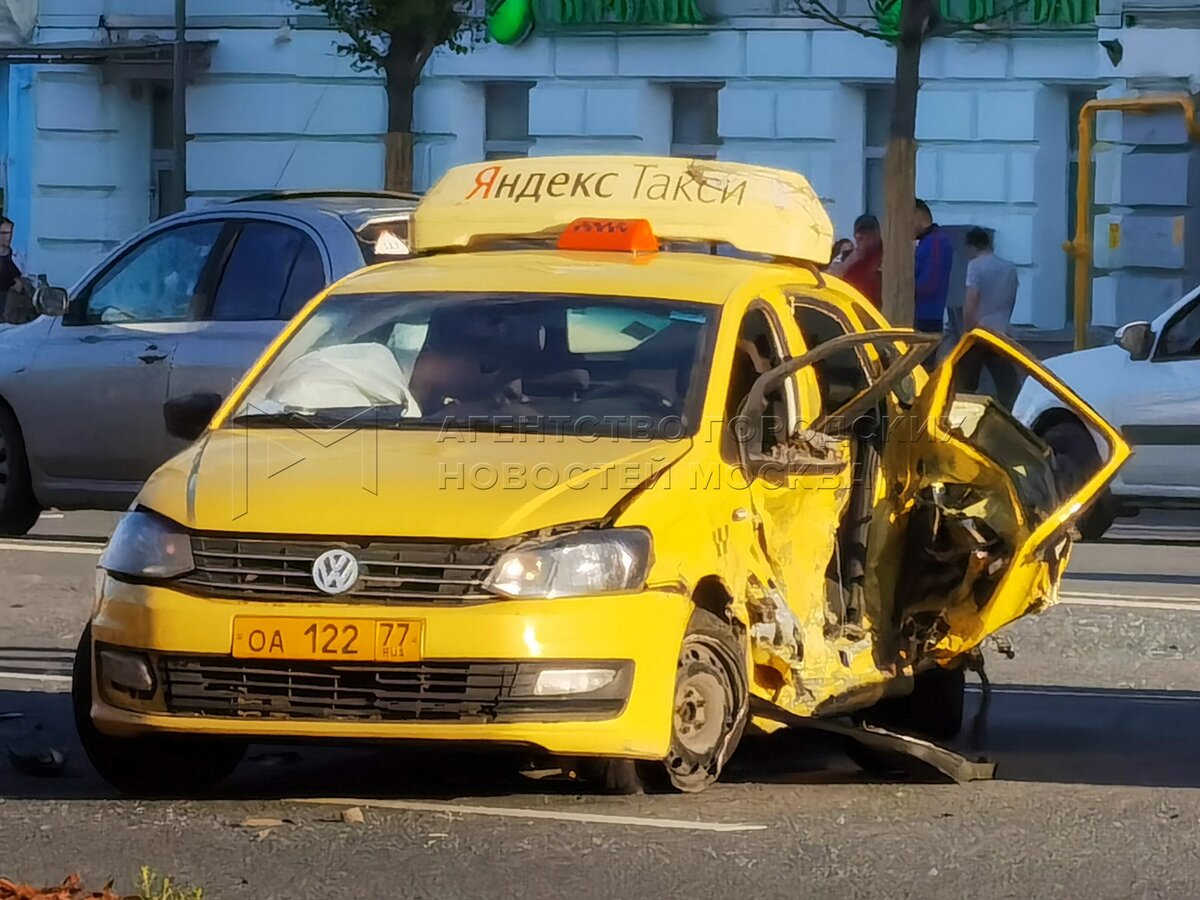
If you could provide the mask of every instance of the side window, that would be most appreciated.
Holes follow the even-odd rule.
[[[768,455],[774,447],[787,441],[793,422],[792,407],[795,402],[791,381],[786,382],[788,388],[767,394],[767,407],[762,413],[761,421],[737,422],[736,418],[744,401],[759,376],[782,363],[779,339],[766,313],[760,309],[751,309],[742,322],[732,368],[726,406],[726,419],[733,428],[754,430],[761,438],[761,450]]]
[[[187,320],[203,307],[205,298],[198,296],[204,270],[223,228],[222,222],[213,221],[181,226],[155,235],[134,247],[94,283],[87,293],[83,322],[88,324],[109,323],[113,324]]]
[[[1158,359],[1179,359],[1200,357],[1200,301],[1195,301],[1179,313],[1165,328],[1157,355]]]
[[[858,351],[850,347],[815,363],[814,367],[822,399],[823,413],[828,414],[837,410],[855,396],[869,387],[870,379]],[[810,350],[830,340],[849,333],[848,328],[832,314],[818,308],[797,303],[794,307],[794,316],[807,345]]]
[[[304,236],[294,267],[291,273],[280,310],[280,318],[290,319],[310,300],[326,287],[326,274],[321,254],[315,243]]]
[[[235,239],[215,293],[211,318],[223,321],[251,321],[289,318],[294,311],[320,289],[324,281],[319,252],[309,237],[297,229],[273,222],[249,222],[241,227]],[[314,274],[321,271],[318,283],[313,288]]]

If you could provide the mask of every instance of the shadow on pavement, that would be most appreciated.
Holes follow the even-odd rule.
[[[1200,745],[1200,693],[1188,691],[1077,688],[1061,686],[996,685],[980,748],[998,764],[997,779],[1013,781],[1156,787],[1200,787],[1200,766],[1196,765],[1195,748]],[[969,727],[954,748],[969,755],[978,752],[969,741]],[[976,692],[968,695],[968,716],[973,716],[981,696]]]
[[[1200,743],[1200,693],[1006,685],[996,685],[985,727],[972,741],[970,725],[981,697],[976,690],[968,695],[967,726],[954,749],[971,759],[983,757],[998,763],[997,779],[1011,781],[1156,787],[1200,787],[1200,770],[1193,751]],[[443,800],[500,796],[577,794],[591,789],[576,782],[531,780],[519,774],[520,754],[501,752],[482,753],[441,747],[254,746],[236,774],[219,789],[223,799],[270,799],[290,797],[353,796]],[[74,734],[69,693],[0,690],[0,798],[45,800],[110,799],[116,795],[91,769]],[[803,730],[748,736],[727,772],[726,781],[753,784],[875,783],[897,779],[870,775],[851,761],[829,737]],[[10,745],[45,740],[68,755],[64,771],[55,777],[33,777],[15,770],[9,758]],[[924,780],[918,774],[901,780]]]

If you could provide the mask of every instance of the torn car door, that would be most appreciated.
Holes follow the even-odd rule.
[[[974,331],[956,347],[926,385],[910,414],[895,424],[885,449],[884,469],[893,485],[890,534],[872,547],[878,591],[891,605],[901,661],[916,661],[927,654],[946,661],[967,652],[1000,627],[1054,602],[1069,550],[1071,527],[1128,458],[1129,448],[1111,426],[1051,374],[1009,341],[985,331]],[[1085,484],[1070,493],[1056,476],[1050,448],[1011,415],[1008,408],[1021,379],[1031,377],[1055,394],[1097,434],[1108,449],[1103,465]],[[993,395],[979,391],[984,367],[994,383]]]
[[[852,471],[850,422],[866,407],[877,406],[939,340],[897,331],[844,335],[779,365],[757,378],[740,407],[738,420],[746,425],[770,416],[782,391],[797,374],[844,350],[876,342],[911,344],[881,376],[837,410],[823,410],[811,429],[794,423],[776,441],[762,441],[765,428],[746,428],[737,433],[740,467],[747,477],[763,554],[773,575],[765,582],[750,581],[742,612],[750,629],[755,665],[754,683],[764,696],[780,706],[809,715],[832,699],[886,679],[878,664],[873,617],[853,634],[831,619],[830,590],[837,591],[835,560],[841,521],[850,502]],[[834,584],[827,581],[832,567]]]

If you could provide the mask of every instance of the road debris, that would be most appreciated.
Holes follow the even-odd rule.
[[[358,807],[351,807],[343,811],[341,815],[342,821],[346,824],[350,824],[357,825],[365,823],[365,818],[362,809]]]
[[[249,829],[269,829],[281,827],[285,825],[295,825],[294,821],[289,819],[249,817],[239,823],[237,827]]]
[[[0,879],[0,900],[90,900],[137,900],[131,897],[123,898],[112,890],[112,882],[107,883],[99,892],[90,892],[83,889],[79,874],[72,874],[63,881],[60,886],[37,889],[29,885],[20,885],[6,879]]]
[[[10,762],[14,769],[23,774],[34,777],[56,777],[62,775],[65,768],[67,756],[65,752],[49,744],[41,733],[41,729],[39,725],[30,735],[15,740],[10,743],[8,751]]]
[[[292,751],[284,751],[280,752],[270,752],[253,755],[248,758],[250,762],[264,766],[271,766],[292,765],[300,762],[302,757],[298,752]]]

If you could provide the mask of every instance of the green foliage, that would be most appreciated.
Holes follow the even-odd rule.
[[[138,887],[138,897],[142,900],[203,900],[204,894],[202,888],[185,888],[173,884],[170,878],[160,876],[147,866],[142,866],[140,871]]]
[[[466,53],[482,33],[483,22],[470,14],[470,4],[457,0],[297,0],[298,4],[324,13],[335,28],[346,36],[347,42],[338,46],[340,54],[351,58],[358,70],[380,70],[390,63],[400,62],[420,68],[435,48],[445,45],[457,53]]]

